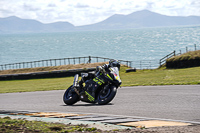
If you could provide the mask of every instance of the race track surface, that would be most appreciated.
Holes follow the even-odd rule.
[[[125,87],[119,88],[116,96],[110,104],[106,105],[99,105],[79,102],[72,106],[68,106],[64,104],[62,100],[65,90],[47,91],[34,92],[14,93],[0,94],[0,110],[35,111],[40,111],[69,112],[74,112],[91,113],[104,114],[121,115],[154,118],[168,119],[179,120],[200,122],[200,85],[176,85],[172,86],[145,86],[129,87]]]

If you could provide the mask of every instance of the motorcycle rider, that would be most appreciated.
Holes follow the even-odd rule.
[[[117,91],[117,89],[121,84],[122,83],[120,78],[119,76],[120,62],[117,60],[110,60],[109,63],[102,66],[99,66],[97,67],[95,72],[93,73],[81,73],[82,76],[81,81],[78,80],[79,76],[78,74],[75,75],[73,85],[68,88],[65,92],[63,98],[63,102],[64,100],[65,104],[71,105],[75,103],[80,100],[86,102],[93,103],[97,103],[101,105],[103,105],[109,103],[114,98]],[[83,83],[85,83],[85,85],[83,88]]]
[[[82,78],[80,82],[79,83],[79,87],[82,88],[83,88],[83,83],[87,83],[85,82],[90,79],[95,78],[95,74],[100,71],[103,71],[105,73],[106,72],[110,72],[109,68],[112,67],[118,67],[119,71],[120,69],[120,62],[118,60],[112,59],[109,61],[109,64],[105,64],[102,66],[98,66],[96,67],[96,71],[92,73],[93,72],[89,73],[82,73]]]

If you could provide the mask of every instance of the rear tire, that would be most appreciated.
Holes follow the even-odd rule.
[[[110,86],[108,90],[104,91],[103,92],[103,88],[98,94],[97,99],[97,103],[100,105],[104,105],[108,103],[113,100],[113,99],[115,96],[117,92],[117,88],[114,86]]]
[[[72,105],[79,101],[79,97],[77,93],[74,91],[73,90],[71,85],[65,92],[63,96],[63,100],[65,104],[70,105]]]

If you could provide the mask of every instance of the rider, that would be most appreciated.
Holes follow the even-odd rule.
[[[79,85],[82,89],[83,85],[83,83],[90,79],[94,78],[96,73],[102,70],[102,71],[106,72],[110,72],[109,68],[112,67],[118,67],[119,71],[120,69],[120,62],[118,60],[112,59],[109,61],[109,64],[105,64],[102,66],[97,66],[96,69],[95,73],[84,73],[82,74],[82,78],[80,82],[79,81]]]

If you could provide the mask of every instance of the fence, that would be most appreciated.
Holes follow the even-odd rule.
[[[65,65],[76,64],[82,64],[91,63],[102,62],[106,62],[110,60],[110,58],[97,57],[89,56],[87,57],[82,57],[66,58],[54,59],[44,60],[28,62],[24,62],[8,64],[0,65],[0,70],[18,69],[25,68],[31,68],[40,67],[57,66]],[[119,60],[121,63],[126,65],[130,67],[131,67],[131,61]]]
[[[161,59],[160,59],[159,63],[161,67],[164,63],[165,63],[167,59],[177,55],[183,54],[184,52],[182,54],[182,49],[181,51],[180,49],[178,54],[175,50],[173,52],[167,55]],[[200,47],[199,49],[195,43],[194,46],[194,50],[193,49],[189,49],[189,47],[186,47],[185,49],[185,53],[190,52],[188,51],[195,51],[200,49]],[[190,48],[191,48],[191,47],[190,46]]]
[[[183,53],[184,49],[180,49],[178,54],[177,55],[184,53],[186,52],[186,53],[190,51],[193,51],[200,50],[200,47],[195,44],[193,45],[195,46],[189,46],[185,47],[185,52],[184,51]]]
[[[160,64],[159,62],[160,66],[164,64],[168,58],[170,58],[174,56],[176,56],[176,51],[174,50],[173,52],[167,55],[161,59],[160,60]]]
[[[131,61],[131,67],[133,67],[137,69],[155,69],[159,67],[159,61],[157,60],[141,60],[139,61]]]

